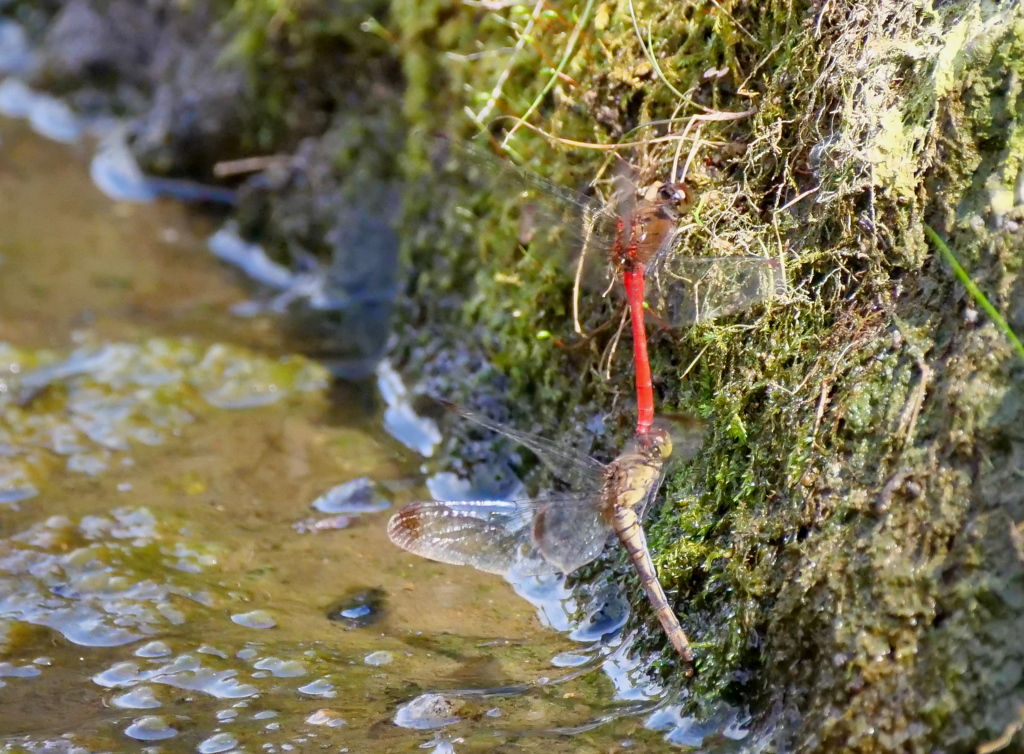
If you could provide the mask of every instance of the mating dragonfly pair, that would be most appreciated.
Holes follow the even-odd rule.
[[[689,642],[661,586],[649,554],[642,526],[643,516],[659,490],[673,448],[684,457],[694,454],[704,433],[700,422],[691,419],[671,424],[655,420],[652,379],[647,353],[645,317],[665,327],[679,327],[736,313],[783,294],[785,286],[779,263],[761,256],[691,257],[675,252],[681,217],[693,207],[693,195],[683,183],[664,183],[647,191],[641,200],[625,173],[616,177],[614,201],[606,205],[547,182],[532,173],[503,164],[473,147],[458,147],[459,155],[529,198],[532,219],[577,229],[580,250],[575,271],[575,294],[582,280],[589,279],[606,292],[621,285],[629,307],[633,336],[637,407],[637,431],[618,457],[607,464],[537,436],[524,433],[463,411],[464,418],[512,439],[532,451],[572,491],[516,501],[418,502],[404,507],[389,521],[388,534],[394,543],[411,552],[437,561],[471,566],[497,574],[556,571],[568,574],[597,559],[613,531],[627,550],[647,596],[669,640],[691,672],[693,657]],[[584,274],[587,265],[599,267],[601,274]]]

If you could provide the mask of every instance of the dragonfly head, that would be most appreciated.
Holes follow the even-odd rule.
[[[671,456],[673,448],[672,438],[670,432],[664,426],[654,425],[644,436],[642,442],[642,446],[645,453],[654,459],[666,460]]]
[[[669,182],[659,185],[656,191],[656,201],[680,217],[689,211],[694,205],[694,193],[690,187],[681,182],[673,183]]]

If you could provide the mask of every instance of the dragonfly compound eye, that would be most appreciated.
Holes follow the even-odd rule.
[[[646,449],[650,457],[655,458],[666,459],[670,457],[673,449],[673,445],[671,437],[668,431],[661,427],[656,426],[650,430],[647,440]]]
[[[687,194],[685,186],[680,183],[663,183],[658,190],[658,198],[664,201],[675,203],[685,202]]]
[[[683,183],[664,183],[658,188],[657,196],[661,203],[671,206],[677,212],[681,214],[689,210],[693,203],[691,190]]]

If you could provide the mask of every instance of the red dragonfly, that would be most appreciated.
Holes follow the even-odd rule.
[[[518,431],[476,415],[459,411],[467,420],[508,437],[529,449],[560,479],[570,485],[570,491],[517,500],[440,501],[416,502],[404,507],[389,520],[388,534],[393,543],[415,554],[440,562],[471,566],[490,573],[528,575],[555,571],[569,574],[598,558],[613,531],[627,549],[647,596],[670,642],[689,667],[693,659],[689,642],[667,600],[650,557],[641,523],[664,478],[665,466],[675,446],[684,458],[694,455],[703,436],[703,425],[696,419],[684,419],[672,426],[660,419],[644,435],[634,435],[617,458],[605,465],[586,455],[534,435]]]
[[[645,328],[645,315],[667,328],[677,328],[742,312],[756,304],[784,294],[786,288],[782,268],[776,260],[759,256],[690,257],[675,251],[681,217],[694,206],[694,194],[685,184],[668,182],[652,188],[639,201],[631,180],[623,173],[616,176],[613,202],[605,203],[550,182],[529,171],[499,160],[473,144],[456,146],[444,138],[447,150],[465,158],[465,164],[479,168],[484,180],[523,197],[531,225],[541,231],[546,227],[570,231],[580,252],[576,265],[574,295],[578,299],[580,282],[585,279],[606,292],[618,282],[622,284],[631,314],[638,409],[637,434],[645,434],[654,421],[654,399]],[[583,272],[596,267],[597,274]]]

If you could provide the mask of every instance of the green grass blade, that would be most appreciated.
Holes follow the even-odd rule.
[[[951,267],[968,292],[982,309],[987,313],[997,326],[1009,340],[1019,355],[1024,359],[1024,346],[1003,317],[973,281],[958,261],[951,250],[934,229],[924,223],[925,233],[934,244]]]

